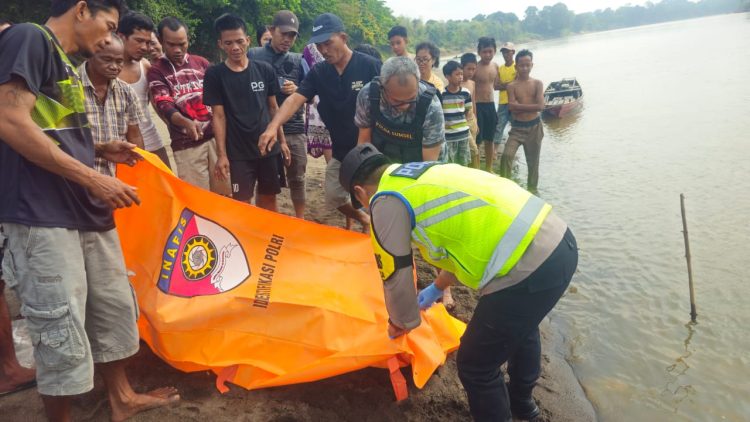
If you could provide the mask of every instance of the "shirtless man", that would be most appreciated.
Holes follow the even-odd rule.
[[[498,65],[492,61],[497,51],[494,38],[488,37],[481,37],[478,41],[478,46],[477,48],[480,59],[474,76],[476,100],[476,112],[479,129],[478,135],[476,139],[477,144],[484,143],[485,155],[485,170],[491,173],[496,150],[493,142],[495,129],[497,124],[497,118],[495,106],[494,93],[495,86],[499,71]]]
[[[476,86],[473,79],[477,68],[477,62],[476,55],[472,53],[466,53],[461,56],[461,64],[464,74],[464,78],[462,83],[462,87],[468,89],[473,99],[476,95]],[[469,146],[471,154],[471,160],[470,167],[479,169],[480,165],[480,160],[476,138],[478,134],[478,127],[476,113],[476,109],[473,108],[468,118],[469,128],[470,126]]]
[[[150,95],[148,82],[146,76],[152,64],[143,58],[149,53],[155,28],[152,20],[148,17],[139,13],[131,12],[121,18],[118,25],[118,34],[123,41],[125,61],[119,78],[128,84],[136,92],[144,119],[139,122],[139,128],[147,151],[154,153],[169,167],[170,166],[167,149],[153,122],[150,107]]]
[[[516,80],[507,86],[509,109],[511,113],[511,129],[501,160],[501,177],[510,178],[511,172],[511,166],[519,145],[523,145],[528,169],[527,190],[536,195],[538,183],[539,161],[542,140],[544,135],[540,115],[544,107],[544,90],[542,81],[530,77],[530,72],[533,67],[533,55],[531,51],[523,49],[515,57],[517,74]]]

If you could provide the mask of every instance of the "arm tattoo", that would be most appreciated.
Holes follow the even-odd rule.
[[[26,106],[25,107],[30,109],[28,94],[32,94],[25,85],[25,84],[14,77],[7,83],[0,85],[0,109],[13,109]]]
[[[18,107],[21,103],[21,97],[20,92],[16,86],[8,84],[1,89],[2,97],[0,97],[0,107],[4,108],[7,107]]]

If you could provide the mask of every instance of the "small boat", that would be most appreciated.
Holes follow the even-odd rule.
[[[583,99],[583,94],[582,89],[576,78],[564,78],[564,79],[550,83],[544,93],[545,106],[544,113],[551,116],[560,118],[581,107]]]

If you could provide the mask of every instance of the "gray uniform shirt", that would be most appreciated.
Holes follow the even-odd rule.
[[[492,293],[515,285],[523,281],[541,265],[551,254],[561,241],[567,229],[567,224],[551,210],[534,239],[518,262],[509,273],[504,276],[493,279],[480,291],[480,295]],[[402,256],[411,253],[411,233],[410,216],[406,207],[402,201],[390,195],[381,195],[370,204],[373,233],[384,250],[394,256]],[[386,306],[392,323],[400,328],[413,329],[421,323],[413,277],[413,267],[398,269],[384,284],[384,291]]]
[[[423,147],[430,147],[442,144],[445,140],[445,122],[441,103],[439,97],[435,95],[427,110],[423,127],[423,138],[422,143]],[[359,93],[357,99],[355,119],[354,120],[357,127],[362,128],[371,128],[373,123],[372,118],[370,96],[370,83],[367,83]],[[403,112],[391,107],[381,94],[380,107],[380,111],[385,118],[395,123],[402,123],[407,124],[413,121],[416,115],[416,104],[412,104],[406,111]],[[429,87],[423,82],[418,83],[418,93],[421,94]]]

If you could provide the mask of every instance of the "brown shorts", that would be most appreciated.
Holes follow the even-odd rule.
[[[541,119],[537,118],[527,122],[523,122],[514,120],[511,123],[511,129],[501,158],[500,175],[506,178],[510,178],[512,165],[517,151],[520,146],[523,146],[528,170],[527,189],[533,192],[537,189],[539,174],[539,164],[542,141],[544,136],[543,126]]]

